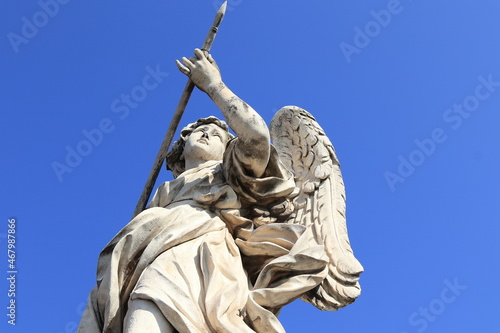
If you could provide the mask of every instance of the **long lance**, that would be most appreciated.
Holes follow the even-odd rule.
[[[192,92],[195,86],[189,78],[185,87],[170,124],[167,132],[164,138],[152,168],[135,209],[132,217],[136,216],[145,209],[155,183],[160,171],[173,138]],[[202,50],[208,53],[210,50],[218,30],[218,28],[225,14],[227,4],[226,0],[221,6],[217,12],[212,26],[209,30],[202,47]]]

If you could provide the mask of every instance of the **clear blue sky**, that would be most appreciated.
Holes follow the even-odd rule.
[[[362,295],[353,305],[334,313],[322,312],[298,300],[285,308],[280,317],[288,332],[374,332],[379,333],[448,332],[498,332],[499,218],[500,159],[499,155],[500,91],[500,0],[463,1],[395,0],[286,1],[232,0],[212,50],[222,70],[224,81],[268,121],[282,105],[299,105],[314,114],[336,147],[346,184],[348,225],[352,247],[365,269],[361,279]],[[0,332],[74,332],[89,291],[94,286],[97,255],[110,239],[129,221],[186,80],[178,71],[173,60],[190,55],[195,47],[200,47],[219,1],[115,1],[24,0],[3,2],[0,23],[1,84],[1,129],[0,304]],[[7,221],[16,217],[16,326],[8,325]],[[195,90],[182,121],[182,126],[200,117],[221,114],[205,95]],[[172,178],[166,170],[160,174],[161,182]]]

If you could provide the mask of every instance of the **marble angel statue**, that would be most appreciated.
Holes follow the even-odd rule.
[[[180,71],[188,76],[198,88],[207,94],[219,108],[228,124],[214,117],[203,118],[184,128],[167,157],[167,166],[176,178],[159,186],[147,209],[135,217],[108,243],[99,256],[96,287],[90,292],[88,305],[81,319],[78,333],[93,332],[286,332],[276,317],[282,307],[298,298],[311,303],[321,310],[336,310],[353,302],[361,294],[358,280],[363,268],[353,255],[346,229],[344,187],[337,158],[331,143],[313,117],[303,109],[293,106],[284,107],[274,117],[269,130],[261,116],[231,91],[224,83],[212,57],[196,48],[195,57],[177,62]],[[228,125],[236,135],[229,134]]]

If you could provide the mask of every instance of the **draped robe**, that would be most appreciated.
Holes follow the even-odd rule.
[[[163,184],[158,188],[147,209],[138,215],[113,238],[100,254],[97,272],[97,285],[90,293],[87,307],[82,317],[78,333],[122,332],[128,302],[139,299],[152,301],[178,332],[285,332],[276,315],[282,307],[318,285],[326,275],[328,262],[321,245],[310,246],[303,226],[284,223],[270,223],[257,226],[248,216],[249,207],[253,205],[264,206],[275,201],[283,200],[294,191],[293,176],[279,162],[276,151],[272,148],[271,157],[263,177],[252,177],[235,155],[235,140],[230,141],[222,162],[211,161],[184,172],[174,180]]]

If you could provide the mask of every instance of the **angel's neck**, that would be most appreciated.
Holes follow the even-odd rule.
[[[219,162],[220,161],[212,160],[208,161],[195,159],[190,159],[188,162],[186,159],[185,164],[185,169],[186,171],[191,170],[203,168],[203,167],[214,164],[215,162]]]

